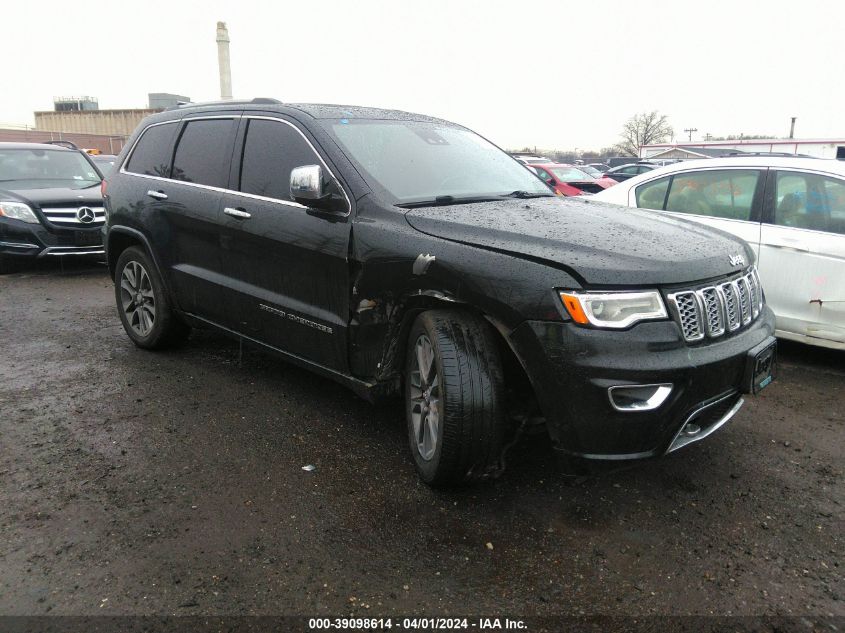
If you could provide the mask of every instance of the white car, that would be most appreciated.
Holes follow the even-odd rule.
[[[760,155],[756,156],[707,159],[672,164],[632,178],[592,196],[593,200],[662,211],[727,231],[747,241],[756,253],[758,268],[768,303],[777,316],[777,336],[819,346],[845,350],[845,161]]]

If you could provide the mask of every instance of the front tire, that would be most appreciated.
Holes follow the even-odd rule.
[[[120,318],[126,332],[136,346],[146,349],[163,349],[183,341],[189,333],[189,329],[173,311],[161,280],[149,255],[139,247],[132,246],[123,251],[118,259],[115,272],[115,293],[117,306]]]
[[[460,311],[436,310],[419,314],[409,333],[405,370],[405,398],[409,443],[417,470],[422,480],[432,486],[446,486],[484,477],[498,463],[505,429],[505,414],[503,376],[497,341],[490,325],[478,317]]]

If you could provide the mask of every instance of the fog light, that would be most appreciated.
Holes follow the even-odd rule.
[[[612,386],[608,388],[608,397],[613,408],[619,411],[625,412],[648,411],[656,409],[662,405],[672,392],[673,386],[670,382],[661,384],[629,385]]]

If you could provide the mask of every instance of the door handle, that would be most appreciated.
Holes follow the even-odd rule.
[[[224,208],[224,213],[230,216],[241,219],[247,219],[251,218],[251,214],[241,209],[232,208],[226,207],[228,208]]]
[[[169,197],[163,191],[148,190],[147,195],[158,200],[165,200]]]

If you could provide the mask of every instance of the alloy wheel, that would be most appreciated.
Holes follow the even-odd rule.
[[[136,333],[143,337],[147,336],[154,326],[156,315],[156,301],[149,274],[141,263],[133,260],[128,262],[122,271],[120,283],[121,305],[128,323]]]
[[[439,428],[441,419],[441,403],[440,382],[436,366],[433,347],[429,338],[424,334],[417,339],[414,349],[416,358],[416,368],[410,372],[410,399],[411,415],[416,446],[420,456],[423,460],[428,461],[432,459],[437,449]]]

